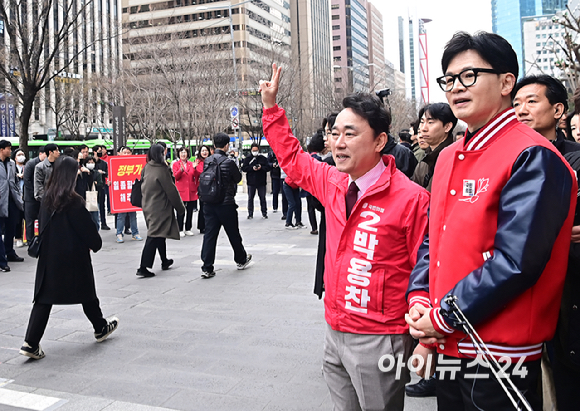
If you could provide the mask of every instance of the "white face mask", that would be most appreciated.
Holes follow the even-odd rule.
[[[92,170],[94,169],[95,165],[94,163],[87,163],[86,166],[87,169]]]
[[[16,156],[16,159],[18,163],[23,163],[25,160],[26,159],[24,155],[20,155]]]
[[[255,151],[252,151],[252,154],[254,157],[259,155],[259,152]]]

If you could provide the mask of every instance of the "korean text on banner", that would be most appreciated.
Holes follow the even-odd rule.
[[[111,203],[111,209],[112,213],[121,213],[141,210],[140,208],[132,206],[130,201],[132,185],[136,179],[141,179],[141,173],[146,163],[146,155],[131,155],[127,156],[112,156],[108,157],[109,177],[110,182],[109,191]]]

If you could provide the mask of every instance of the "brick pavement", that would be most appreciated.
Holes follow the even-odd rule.
[[[146,279],[135,276],[143,243],[132,241],[126,235],[124,244],[116,244],[114,230],[103,232],[103,249],[93,257],[98,296],[105,316],[116,315],[120,318],[119,329],[102,344],[95,343],[91,326],[79,306],[55,306],[42,343],[47,357],[39,361],[28,360],[18,354],[30,313],[36,261],[26,257],[25,263],[11,263],[12,271],[0,275],[0,410],[17,410],[28,409],[69,411],[96,410],[116,411],[205,410],[331,410],[331,403],[321,371],[321,363],[324,328],[323,305],[312,292],[317,237],[309,234],[310,229],[291,231],[284,229],[279,213],[270,213],[270,218],[247,220],[245,207],[240,207],[240,226],[246,249],[253,254],[254,264],[244,271],[236,271],[231,249],[223,232],[220,236],[216,259],[216,278],[201,280],[199,259],[202,237],[195,229],[195,236],[167,242],[168,256],[176,261],[173,269],[161,272],[159,260],[152,269],[158,276]],[[406,410],[435,410],[435,400],[407,399]],[[144,238],[147,233],[144,222],[140,214],[137,222]],[[245,206],[247,196],[241,193],[236,200]],[[307,224],[307,214],[304,202],[303,221]],[[24,257],[26,249],[18,249],[19,253]],[[115,227],[109,215],[109,226]]]

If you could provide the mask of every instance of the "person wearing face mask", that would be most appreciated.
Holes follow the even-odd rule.
[[[270,171],[270,167],[266,157],[259,155],[259,145],[255,143],[251,147],[251,155],[245,158],[242,165],[242,171],[246,173],[246,177],[248,189],[248,219],[252,219],[254,210],[254,198],[257,190],[260,201],[262,215],[264,219],[268,218],[267,214],[266,191],[267,172]]]
[[[40,147],[38,157],[32,159],[26,163],[23,174],[24,206],[25,230],[27,242],[32,240],[34,236],[34,231],[35,220],[37,219],[40,208],[40,202],[35,199],[34,192],[34,179],[35,167],[46,158],[46,152],[44,147]]]
[[[21,195],[23,196],[23,179],[24,175],[23,174],[25,166],[26,157],[23,151],[19,149],[14,152],[13,158],[16,164],[16,174],[17,180]],[[15,246],[19,248],[24,245],[23,240],[23,229],[24,211],[17,209],[16,217],[15,240]]]
[[[105,145],[96,145],[93,149],[96,155],[94,172],[99,174],[101,178],[96,180],[97,182],[97,186],[99,206],[100,220],[102,230],[110,230],[106,221],[106,215],[105,204],[107,204],[107,209],[111,210],[107,200],[108,196],[108,187],[106,183],[108,176],[108,169],[107,158],[108,154]]]

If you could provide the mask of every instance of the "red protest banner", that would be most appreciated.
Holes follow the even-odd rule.
[[[142,170],[146,162],[146,155],[128,155],[124,156],[108,156],[109,178],[110,184],[109,191],[112,213],[121,213],[141,210],[140,208],[132,206],[130,201],[132,185],[136,179],[140,179]]]

